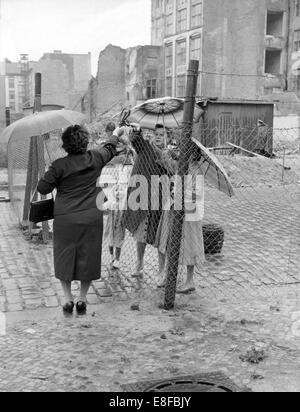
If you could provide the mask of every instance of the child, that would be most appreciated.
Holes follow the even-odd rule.
[[[200,169],[197,162],[191,159],[189,169],[189,173],[192,179],[193,187],[186,187],[187,192],[185,202],[186,208],[185,217],[182,230],[182,234],[180,256],[179,264],[187,267],[187,277],[184,285],[180,288],[178,288],[177,293],[186,294],[192,293],[196,290],[194,282],[194,275],[195,267],[200,267],[203,263],[205,259],[204,245],[202,223],[204,212],[204,180]],[[167,252],[167,248],[170,242],[170,230],[172,226],[173,218],[172,212],[165,210],[162,215],[157,234],[156,245],[160,254],[164,256],[164,260],[166,260]],[[166,281],[166,273],[158,285],[159,288],[165,287]],[[164,265],[159,269],[162,273],[162,269]]]
[[[125,227],[123,223],[124,205],[126,201],[127,197],[127,192],[126,181],[125,184],[120,179],[120,177],[118,177],[114,186],[109,200],[104,204],[104,208],[108,211],[107,219],[105,224],[104,237],[108,242],[111,259],[111,269],[120,269],[120,262],[122,247],[124,243],[125,237]]]

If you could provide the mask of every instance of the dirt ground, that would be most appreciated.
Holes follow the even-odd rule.
[[[297,154],[291,154],[286,156],[285,161],[285,166],[291,169],[287,170],[283,170],[283,157],[278,157],[275,159],[270,159],[261,157],[231,156],[223,156],[219,158],[227,173],[231,182],[234,187],[255,187],[259,185],[271,185],[292,184],[300,182],[300,152]]]

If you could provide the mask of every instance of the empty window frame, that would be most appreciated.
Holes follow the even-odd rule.
[[[265,72],[266,74],[279,75],[281,74],[281,50],[266,50],[265,55]]]
[[[203,9],[202,0],[192,0],[191,3],[191,28],[195,28],[201,26],[202,24],[202,19]]]
[[[169,44],[165,46],[165,68],[168,69],[172,69],[173,67],[173,44]]]
[[[272,36],[282,36],[283,34],[283,27],[284,13],[282,12],[274,12],[268,11],[267,16],[267,27],[266,34]]]
[[[190,59],[195,60],[201,60],[201,36],[197,36],[190,39]]]
[[[152,99],[157,97],[157,79],[150,79],[152,80],[147,80],[146,95],[147,99]]]
[[[185,9],[178,10],[177,13],[177,32],[182,32],[187,30],[187,8],[183,8]]]
[[[177,44],[176,45],[176,65],[179,66],[186,65],[187,59],[187,55],[186,40],[175,43]]]

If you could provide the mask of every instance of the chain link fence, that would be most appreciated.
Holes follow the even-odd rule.
[[[177,232],[182,246],[179,255],[178,292],[185,294],[193,293],[194,289],[203,296],[229,296],[255,293],[258,287],[300,283],[299,259],[300,231],[300,161],[298,129],[242,128],[236,125],[227,126],[225,132],[216,127],[203,129],[193,134],[196,139],[206,145],[217,158],[226,171],[234,191],[234,196],[230,197],[205,179],[195,182],[196,176],[205,176],[206,170],[200,167],[201,153],[194,144],[188,145],[186,156],[189,160],[188,172],[192,177],[192,186],[188,192],[189,202],[193,206],[183,215],[183,229]],[[168,133],[168,146],[161,149],[155,145],[155,139],[151,131],[144,131],[143,139],[132,144],[132,153],[113,160],[103,171],[98,184],[104,188],[109,184],[114,196],[116,209],[111,212],[109,203],[104,216],[104,232],[102,276],[112,290],[138,298],[153,297],[155,292],[164,297],[165,275],[167,266],[173,258],[170,248],[170,236],[174,214],[166,205],[166,198],[174,199],[176,186],[171,179],[177,172],[180,151],[181,131],[175,130]],[[10,141],[8,151],[10,200],[21,227],[28,220],[24,206],[28,173],[32,174],[33,183],[38,180],[42,171],[33,169],[34,158],[30,157],[30,139]],[[66,155],[61,147],[60,132],[45,136],[38,150],[42,150],[46,168],[56,159]],[[136,205],[147,199],[147,210],[117,210],[131,194]],[[171,183],[168,188],[160,186],[154,190],[151,186],[152,176],[166,176]],[[132,174],[142,176],[135,192],[127,186]],[[90,147],[97,150],[95,142]],[[154,203],[157,210],[150,210]]]

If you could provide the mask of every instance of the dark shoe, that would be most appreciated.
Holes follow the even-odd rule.
[[[63,312],[67,314],[72,314],[74,309],[74,302],[71,301],[67,303],[63,306]]]
[[[76,305],[76,309],[78,314],[82,315],[86,314],[87,310],[87,304],[85,302],[79,301]]]

